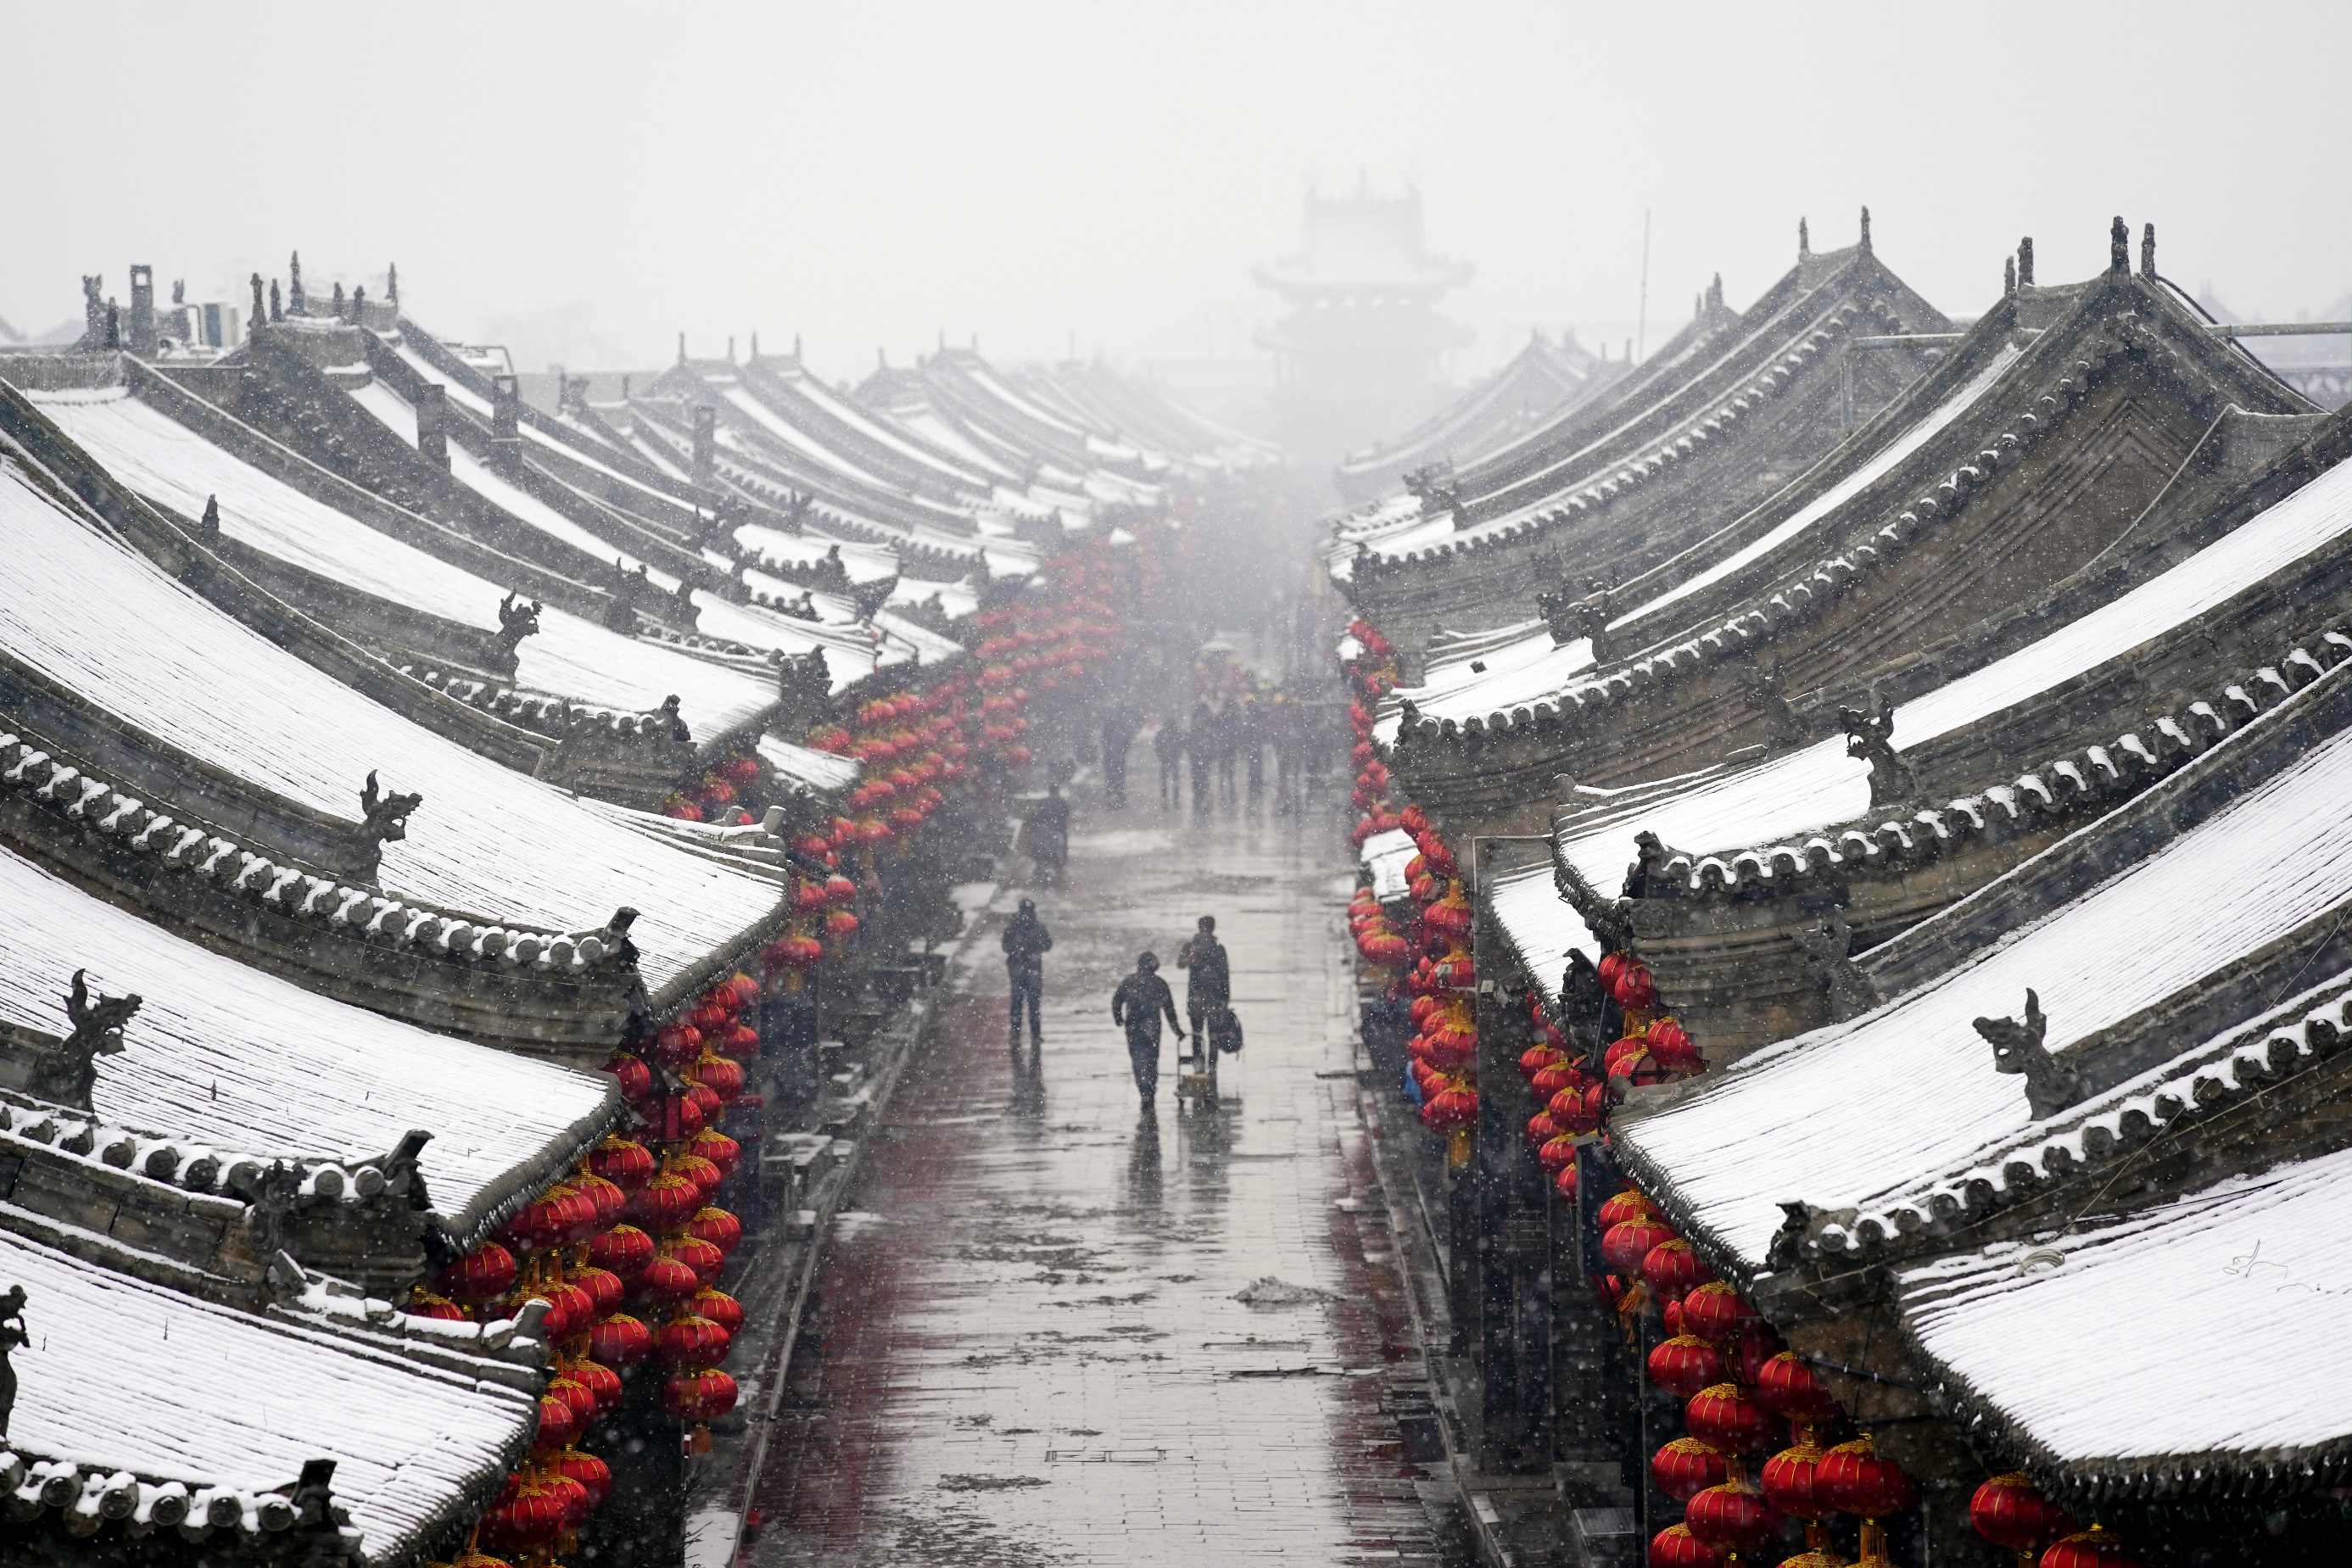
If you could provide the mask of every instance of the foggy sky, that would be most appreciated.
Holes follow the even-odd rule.
[[[298,246],[313,286],[379,278],[396,259],[409,312],[443,336],[502,337],[616,369],[667,362],[680,329],[698,354],[758,331],[771,352],[802,333],[816,367],[843,377],[929,349],[939,330],[1010,360],[1099,351],[1131,359],[1248,352],[1247,329],[1276,313],[1247,269],[1295,247],[1307,188],[1417,187],[1433,247],[1478,268],[1448,308],[1480,333],[1473,362],[1510,351],[1532,322],[1622,340],[1636,316],[1643,208],[1653,210],[1649,343],[1663,340],[1714,271],[1743,306],[1790,263],[1801,214],[1821,249],[1850,243],[1865,202],[1881,256],[1943,309],[1972,316],[1997,294],[2003,254],[2030,233],[2045,283],[2102,267],[2109,216],[2158,224],[2160,271],[2252,317],[2328,310],[2352,290],[2352,5],[1562,5],[1223,0],[789,5],[61,5],[0,0],[8,157],[0,233],[0,318],[28,332],[79,316],[82,272],[126,300],[128,262],[190,281],[190,298],[242,298],[248,272],[277,276]]]

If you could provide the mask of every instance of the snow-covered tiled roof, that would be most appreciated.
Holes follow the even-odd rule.
[[[507,589],[366,525],[236,457],[147,402],[125,393],[100,401],[61,402],[41,393],[27,394],[64,432],[125,486],[188,518],[201,516],[208,499],[218,497],[223,534],[290,564],[368,593],[493,633],[499,628],[499,605]],[[515,683],[524,688],[635,713],[654,710],[672,693],[680,696],[680,715],[699,737],[723,733],[751,721],[774,704],[773,684],[606,628],[552,607],[541,612],[540,632],[520,644]]]
[[[9,849],[0,851],[0,1021],[57,1038],[71,1030],[63,1007],[76,970],[87,970],[90,987],[110,996],[137,992],[145,1001],[124,1031],[122,1052],[100,1058],[91,1103],[102,1120],[172,1138],[189,1160],[201,1149],[342,1162],[387,1155],[413,1127],[434,1133],[420,1159],[435,1210],[458,1238],[474,1235],[496,1208],[551,1179],[605,1128],[616,1109],[609,1079],[440,1035],[353,1007],[249,967],[80,891]]]
[[[524,777],[414,724],[268,642],[168,577],[130,547],[30,485],[12,455],[0,473],[0,650],[152,737],[265,790],[346,823],[359,822],[358,789],[373,768],[387,789],[422,792],[425,802],[408,821],[405,838],[384,844],[379,876],[387,893],[491,922],[568,931],[596,928],[625,904],[644,912],[631,932],[647,985],[658,995],[720,948],[755,935],[777,911],[777,887],[743,873],[678,855],[595,817],[562,790]]]
[[[757,755],[784,780],[811,789],[829,793],[844,790],[855,784],[863,769],[856,759],[817,750],[765,735],[757,742]]]
[[[22,1287],[29,1340],[9,1357],[17,1387],[6,1443],[30,1455],[157,1484],[175,1482],[196,1498],[192,1521],[207,1518],[213,1491],[233,1494],[245,1519],[259,1494],[289,1490],[310,1459],[333,1459],[332,1496],[348,1512],[366,1562],[398,1560],[480,1508],[536,1430],[537,1400],[498,1382],[421,1365],[318,1330],[201,1301],[0,1231],[0,1289]]]
[[[2339,1151],[2236,1179],[2121,1220],[2104,1220],[2023,1243],[2003,1242],[1897,1270],[1894,1283],[1906,1331],[1940,1380],[1964,1429],[1980,1427],[2042,1469],[2108,1500],[2154,1489],[2196,1496],[2263,1495],[2283,1476],[2300,1487],[2342,1484],[2352,1438],[2352,1365],[2340,1356],[2294,1354],[2294,1346],[2336,1343],[2352,1325],[2352,1151]]]
[[[2028,1133],[2034,1124],[2021,1077],[1996,1071],[1993,1052],[1971,1020],[2016,1015],[2029,988],[2039,993],[2052,1055],[2144,1010],[2312,919],[2352,904],[2352,818],[2341,804],[2352,784],[2352,735],[2338,733],[2212,816],[2070,904],[1921,988],[1866,1015],[1768,1048],[1696,1084],[1680,1102],[1621,1123],[1617,1140],[1655,1189],[1671,1194],[1684,1228],[1740,1270],[1759,1271],[1787,1203],[1801,1201],[1827,1214],[1863,1209],[1934,1173],[1969,1170]],[[1971,900],[1939,919],[1964,918]]]
[[[2333,468],[2178,565],[2015,652],[1896,707],[1893,740],[1898,750],[1916,747],[2025,701],[2195,618],[2352,530],[2352,463]],[[1561,837],[1561,853],[1597,887],[1613,884],[1633,855],[1633,835],[1644,829],[1695,856],[1783,841],[1865,815],[1870,804],[1867,765],[1847,755],[1843,738],[1832,737],[1746,768],[1704,772],[1667,797],[1572,819]]]
[[[1558,893],[1549,858],[1536,864],[1492,875],[1484,891],[1490,911],[1531,982],[1539,986],[1548,1003],[1559,1005],[1567,956],[1571,948],[1584,948],[1591,957],[1594,941],[1580,914]]]

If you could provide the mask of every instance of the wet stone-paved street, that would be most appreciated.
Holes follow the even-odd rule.
[[[1392,1410],[1420,1385],[1420,1359],[1359,1116],[1350,1041],[1351,992],[1339,915],[1348,894],[1345,841],[1325,811],[1299,820],[1231,812],[1201,823],[1145,806],[1124,814],[1081,807],[1067,890],[1034,891],[1052,934],[1042,1056],[1015,1067],[1005,1045],[1006,979],[996,939],[1019,894],[1001,894],[967,940],[938,1041],[899,1089],[824,1264],[755,1498],[762,1522],[748,1557],[754,1564],[885,1563],[1389,1563],[1438,1561]],[[1108,1014],[1110,991],[1149,946],[1183,1006],[1175,949],[1202,912],[1217,915],[1248,1043],[1226,1066],[1217,1105],[1179,1103],[1168,1036],[1156,1112],[1140,1116],[1123,1040]],[[1268,1278],[1292,1289],[1272,1302],[1235,1298]]]

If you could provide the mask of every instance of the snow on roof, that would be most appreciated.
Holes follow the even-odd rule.
[[[417,1537],[480,1503],[536,1429],[536,1400],[494,1381],[425,1367],[319,1331],[208,1303],[0,1232],[0,1287],[23,1287],[29,1339],[9,1359],[17,1386],[8,1440],[30,1452],[94,1469],[251,1494],[288,1488],[311,1458],[333,1458],[332,1494],[347,1509],[367,1562],[395,1558],[423,1544]]]
[[[1559,894],[1548,857],[1536,864],[1492,875],[1485,890],[1488,907],[1531,980],[1541,988],[1546,999],[1558,1006],[1568,952],[1573,948],[1592,948],[1593,940],[1581,915]]]
[[[803,621],[754,605],[738,605],[701,589],[694,591],[698,631],[704,635],[761,649],[796,654],[820,649],[825,653],[833,691],[838,692],[888,661],[877,651],[874,631],[861,622],[825,623]],[[802,589],[746,569],[746,584],[777,594],[796,598]]]
[[[809,459],[823,466],[874,488],[895,493],[901,487],[875,476],[832,449],[769,406],[739,382],[728,385],[721,395],[727,403],[751,418],[756,424]]]
[[[611,544],[488,466],[457,442],[447,444],[451,476],[485,500],[537,530],[569,544],[600,564],[619,561],[627,570],[635,571],[642,558]],[[392,430],[414,440],[413,413],[405,401],[381,381],[373,381],[347,394]],[[675,592],[679,579],[658,567],[648,567],[649,580],[665,591]],[[461,390],[454,383],[448,383],[453,397]]]
[[[1869,458],[1756,538],[1610,622],[1612,628],[1627,627],[1729,576],[1801,534],[1873,486],[1975,405],[2001,380],[2020,357],[2020,350],[2005,341],[1972,379],[1943,402],[1898,433]],[[1704,541],[1686,553],[1685,559],[1706,551],[1712,541]],[[1672,572],[1676,563],[1669,562],[1662,570]]]
[[[87,969],[92,988],[112,997],[134,991],[145,1000],[124,1031],[122,1053],[100,1059],[91,1103],[102,1120],[231,1153],[349,1161],[387,1155],[413,1127],[434,1133],[420,1159],[436,1210],[458,1237],[470,1235],[500,1202],[557,1173],[609,1122],[615,1103],[609,1079],[450,1038],[333,999],[197,945],[69,884],[11,850],[0,853],[0,1021],[56,1037],[71,1030],[63,1007],[76,970]]]
[[[1383,903],[1404,897],[1408,890],[1404,868],[1419,852],[1413,837],[1400,828],[1368,836],[1360,849],[1360,862],[1371,876],[1374,895]]]
[[[1859,1207],[1931,1172],[1969,1169],[2032,1124],[2021,1077],[1996,1072],[1992,1048],[1972,1029],[1972,1019],[2018,1014],[2029,988],[2039,992],[2053,1055],[2147,1008],[2307,921],[2352,901],[2352,817],[2341,804],[2352,784],[2352,734],[2337,734],[2210,819],[2038,923],[1931,983],[1853,1021],[1809,1032],[1742,1060],[1665,1109],[1622,1123],[1617,1141],[1674,1195],[1682,1219],[1757,1270],[1784,1217],[1779,1205],[1801,1200],[1826,1212]]]
[[[1916,747],[2037,695],[2180,625],[2352,531],[2352,463],[2336,466],[2162,574],[2000,659],[1898,706],[1892,738],[1899,750]],[[1646,828],[1673,847],[1697,854],[1760,844],[1862,816],[1870,809],[1867,764],[1846,755],[1843,738],[1832,737],[1750,768],[1696,773],[1684,791],[1571,820],[1561,840],[1561,852],[1594,884],[1613,881],[1633,855],[1633,833]]]
[[[201,515],[208,497],[219,498],[223,534],[282,560],[371,594],[489,632],[499,629],[499,604],[507,590],[378,530],[248,465],[143,401],[127,395],[60,404],[46,394],[26,394],[72,439],[129,487],[188,518]],[[698,734],[722,733],[749,722],[774,704],[772,685],[747,674],[616,632],[559,609],[541,612],[541,630],[518,648],[518,686],[626,711],[651,711],[674,693],[681,697],[681,715]]]
[[[2281,1354],[2287,1346],[2336,1343],[2352,1323],[2352,1151],[2340,1151],[2246,1176],[2136,1216],[2023,1244],[2000,1243],[1896,1272],[1896,1294],[1908,1333],[1969,1405],[1981,1408],[2038,1457],[2063,1468],[2091,1470],[2195,1456],[2208,1459],[2192,1480],[2222,1489],[2209,1462],[2216,1455],[2266,1467],[2294,1464],[2294,1452],[2352,1437],[2352,1364],[2337,1356]]]
[[[771,737],[761,737],[756,747],[758,757],[767,763],[781,778],[811,789],[832,793],[854,786],[862,772],[861,765],[854,759],[817,750]]]
[[[562,790],[522,776],[410,722],[269,643],[169,578],[115,538],[59,508],[26,481],[13,458],[0,468],[0,649],[148,734],[248,782],[344,822],[358,822],[358,789],[371,769],[381,770],[383,788],[425,795],[402,840],[384,843],[380,878],[388,894],[491,922],[569,931],[600,927],[624,904],[644,911],[631,932],[647,986],[656,993],[715,951],[763,925],[778,904],[775,885],[667,850],[603,821]]]
[[[976,612],[979,602],[979,592],[967,581],[940,581],[903,575],[894,587],[887,601],[889,605],[902,608],[921,606],[937,599],[943,612],[952,619],[960,619]],[[1114,536],[1110,543],[1132,542],[1132,535],[1123,541]]]

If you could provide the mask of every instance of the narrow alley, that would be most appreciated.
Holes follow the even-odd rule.
[[[759,1487],[755,1563],[1434,1563],[1442,1558],[1422,1496],[1442,1489],[1405,1455],[1395,1414],[1423,1397],[1422,1363],[1365,1138],[1351,1040],[1352,982],[1338,913],[1350,884],[1333,800],[1301,815],[1110,812],[1082,793],[1066,888],[1003,891],[966,932],[937,1041],[900,1086],[823,1270]],[[1224,1066],[1214,1105],[1178,1098],[1171,1033],[1155,1111],[1142,1115],[1109,996],[1144,948],[1155,950],[1183,1009],[1176,948],[1202,913],[1217,916],[1247,1042]],[[1000,933],[1025,890],[1052,931],[1042,1051],[1008,1054]]]

